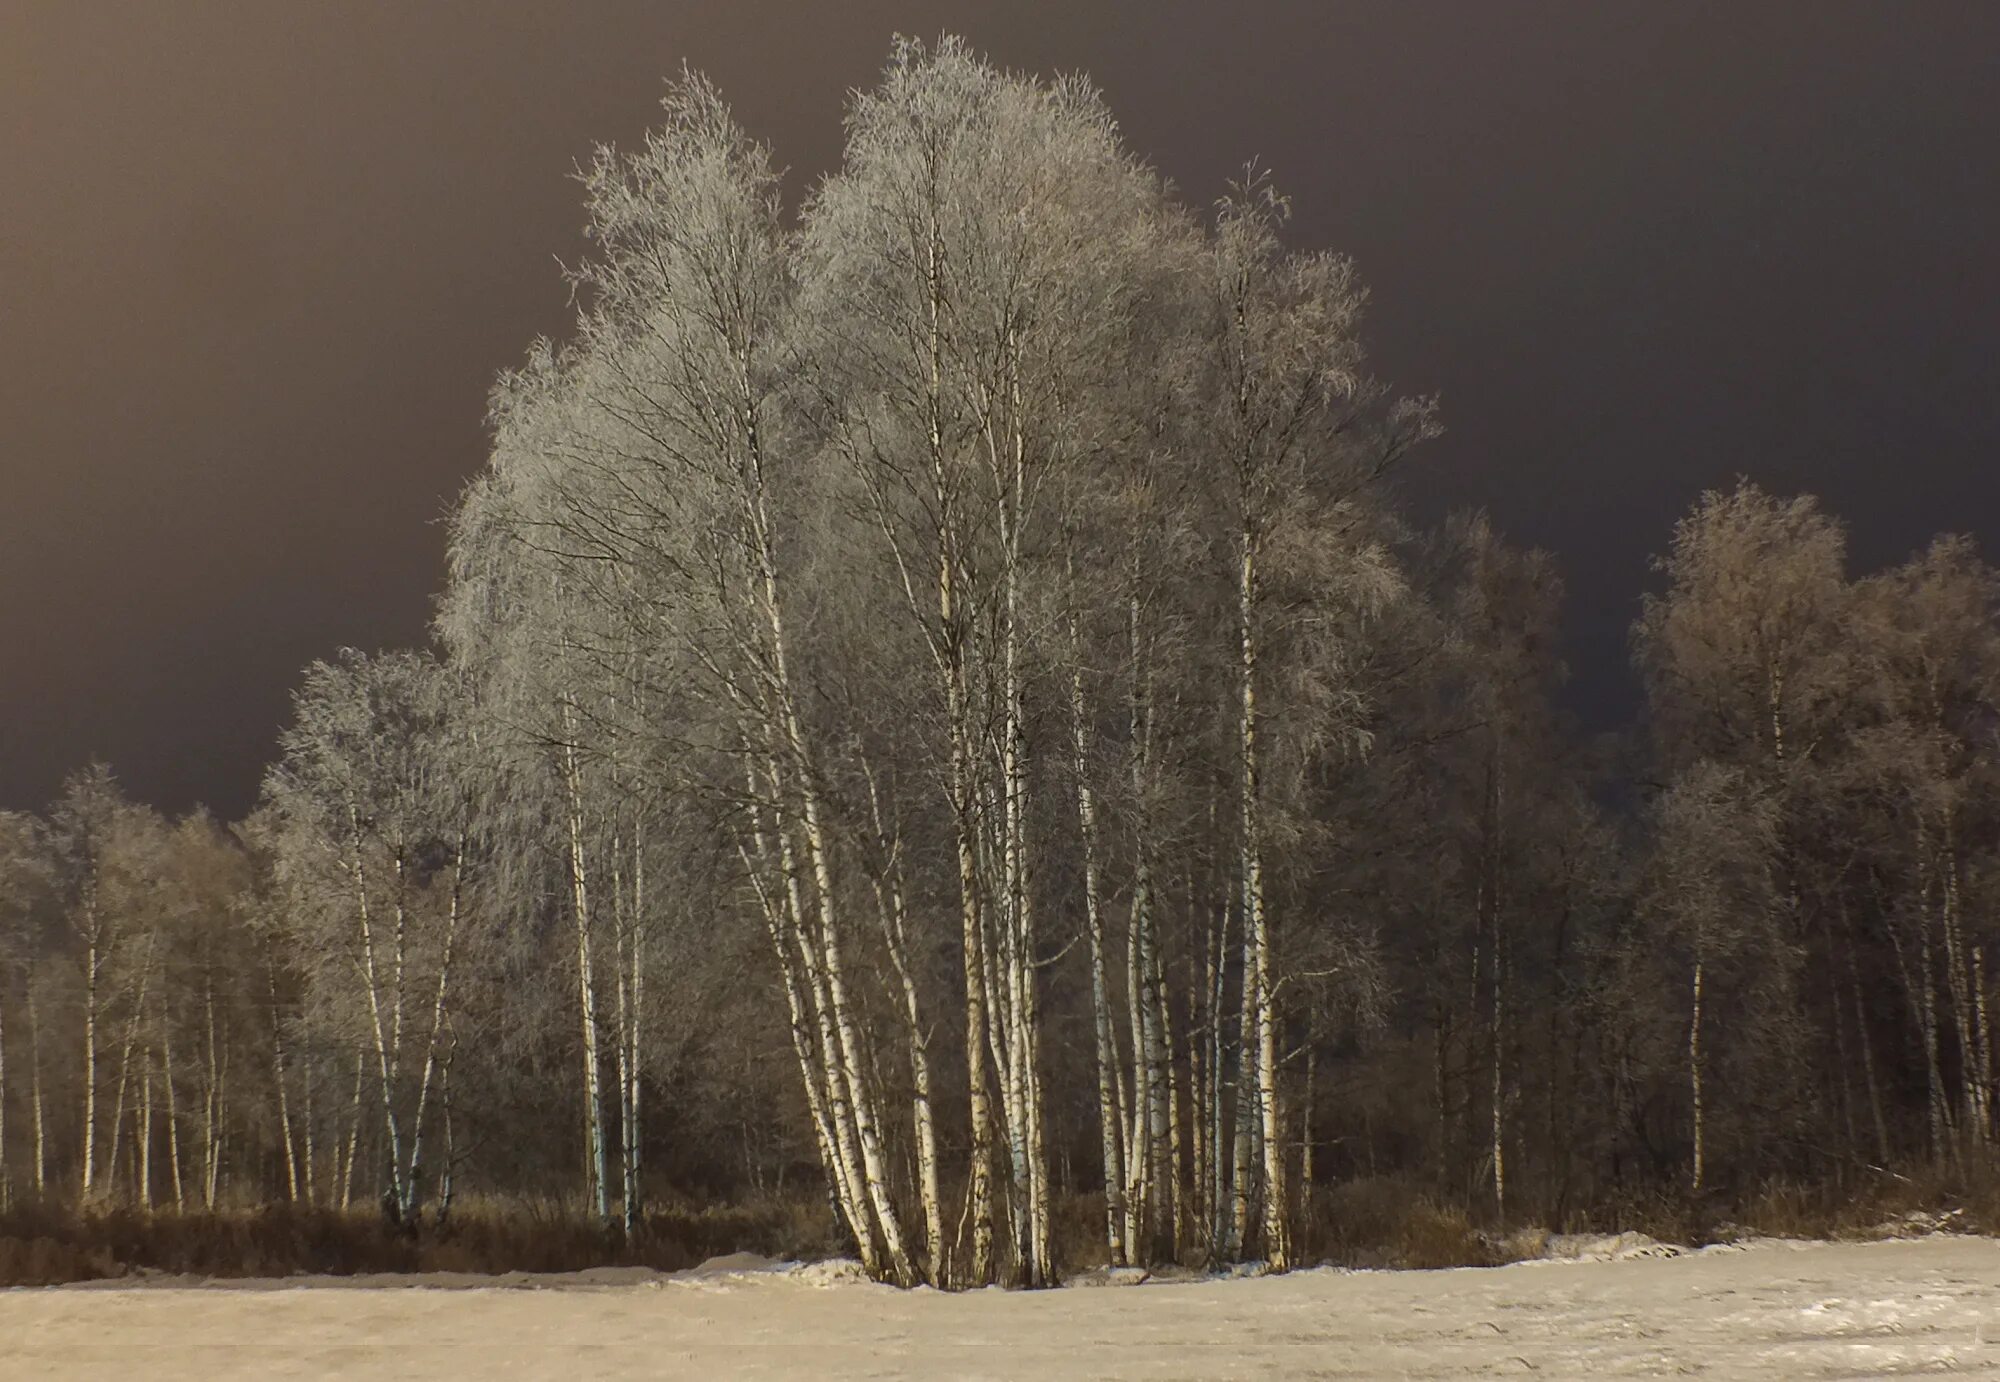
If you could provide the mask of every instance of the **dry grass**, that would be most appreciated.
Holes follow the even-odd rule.
[[[648,1215],[643,1231],[630,1236],[599,1226],[574,1203],[509,1200],[461,1200],[449,1224],[410,1235],[391,1229],[371,1210],[340,1211],[280,1205],[202,1213],[144,1212],[116,1207],[84,1212],[50,1204],[20,1206],[0,1215],[0,1287],[45,1285],[156,1273],[232,1278],[309,1274],[562,1272],[612,1265],[678,1270],[733,1251],[812,1260],[841,1252],[825,1204],[817,1200],[765,1199],[732,1205],[665,1204]],[[1740,1236],[1866,1239],[1944,1229],[2000,1235],[2000,1165],[1978,1162],[1959,1168],[1927,1164],[1826,1183],[1767,1182],[1728,1205],[1664,1190],[1601,1203],[1557,1226],[1566,1231],[1641,1232],[1665,1242],[1697,1245]],[[1365,1178],[1316,1190],[1299,1241],[1301,1261],[1354,1267],[1407,1268],[1491,1266],[1541,1255],[1548,1232],[1535,1226],[1497,1233],[1411,1179]],[[1058,1202],[1052,1226],[1065,1275],[1104,1265],[1103,1202],[1097,1195],[1075,1195]]]
[[[1772,1181],[1760,1187],[1742,1206],[1742,1223],[1750,1231],[1781,1237],[1863,1239],[1909,1234],[1940,1228],[1973,1233],[2000,1234],[2000,1164],[1970,1158],[1963,1165],[1924,1162],[1895,1170],[1872,1170],[1858,1184],[1838,1185]]]
[[[1429,1191],[1401,1178],[1362,1178],[1316,1192],[1302,1242],[1308,1259],[1351,1267],[1420,1269],[1465,1266],[1493,1266],[1522,1256],[1515,1244],[1482,1231],[1463,1209],[1438,1202]]]
[[[48,1205],[23,1206],[0,1215],[0,1286],[32,1286],[160,1273],[232,1278],[306,1274],[559,1272],[602,1266],[638,1266],[677,1271],[722,1254],[743,1251],[778,1257],[822,1256],[832,1248],[824,1207],[773,1200],[734,1206],[695,1209],[670,1207],[648,1214],[643,1231],[627,1236],[559,1205],[487,1201],[457,1207],[448,1225],[410,1234],[390,1229],[374,1212],[275,1205],[255,1209],[192,1213],[147,1212],[118,1208],[84,1212]]]

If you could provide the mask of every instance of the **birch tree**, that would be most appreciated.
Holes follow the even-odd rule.
[[[281,738],[284,756],[267,781],[267,796],[283,825],[277,838],[294,898],[317,912],[328,957],[339,957],[323,974],[351,995],[369,1056],[386,1154],[385,1212],[396,1223],[413,1223],[419,1207],[423,1146],[447,1034],[447,1013],[463,911],[467,823],[460,796],[439,778],[453,769],[447,746],[450,704],[442,671],[430,657],[406,653],[371,658],[349,650],[333,663],[314,664],[294,702],[294,721]]]

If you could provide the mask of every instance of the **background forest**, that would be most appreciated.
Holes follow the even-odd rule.
[[[1789,1195],[1863,1200],[1890,1184],[1966,1187],[1989,1173],[1997,1133],[1989,955],[2000,927],[2000,582],[1965,537],[1944,537],[1893,570],[1850,573],[1838,518],[1750,484],[1702,496],[1670,534],[1631,634],[1646,710],[1630,734],[1587,742],[1558,710],[1561,582],[1550,556],[1512,547],[1477,514],[1420,530],[1397,507],[1439,418],[1369,373],[1355,266],[1285,247],[1286,202],[1254,168],[1214,206],[1191,207],[1128,150],[1091,87],[1002,74],[953,43],[900,46],[880,85],[851,103],[844,163],[798,206],[706,82],[683,78],[643,147],[603,151],[583,175],[594,253],[572,270],[579,314],[568,342],[539,344],[492,392],[490,462],[457,502],[432,648],[337,655],[306,670],[258,808],[243,822],[161,818],[91,765],[40,815],[0,815],[0,1198],[85,1211],[344,1210],[412,1236],[450,1233],[456,1205],[588,1225],[603,1254],[625,1251],[689,1206],[772,1204],[885,1280],[1043,1285],[1090,1263],[1293,1264],[1352,1250],[1411,1205],[1472,1235],[1673,1215],[1693,1234]]]

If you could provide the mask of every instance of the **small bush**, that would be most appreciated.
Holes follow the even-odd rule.
[[[1398,1178],[1362,1178],[1316,1192],[1304,1239],[1307,1255],[1312,1259],[1350,1267],[1401,1268],[1433,1268],[1495,1265],[1520,1258],[1520,1239],[1500,1241],[1480,1230],[1462,1208],[1440,1204],[1428,1190]]]

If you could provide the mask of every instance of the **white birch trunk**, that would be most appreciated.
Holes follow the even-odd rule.
[[[400,1208],[403,1202],[400,1183],[401,1143],[394,1097],[394,1061],[389,1030],[383,1009],[382,964],[368,896],[358,806],[350,800],[348,807],[351,857],[349,867],[356,898],[356,917],[362,944],[363,970],[371,1031],[377,1063],[378,1091],[388,1149],[389,1186],[384,1187]]]
[[[926,1234],[926,1252],[921,1274],[931,1285],[943,1285],[945,1268],[944,1213],[940,1188],[938,1154],[932,1106],[928,1043],[917,984],[908,960],[907,917],[899,854],[900,840],[892,838],[886,826],[874,773],[864,757],[863,762],[873,827],[882,863],[874,884],[885,944],[902,993],[905,1034],[912,1081],[912,1126],[916,1144],[917,1180]]]
[[[1170,999],[1159,945],[1153,947],[1154,960],[1153,987],[1158,1002],[1157,1029],[1160,1044],[1158,1064],[1162,1077],[1160,1092],[1165,1121],[1162,1197],[1170,1233],[1165,1246],[1168,1260],[1177,1259],[1186,1240],[1187,1207],[1183,1188],[1182,1087],[1174,1055],[1175,1046]]]
[[[1263,886],[1262,833],[1257,735],[1256,679],[1257,653],[1255,541],[1247,527],[1241,535],[1239,598],[1241,715],[1239,723],[1242,803],[1241,875],[1243,888],[1246,1043],[1254,1036],[1257,1046],[1254,1091],[1263,1153],[1262,1198],[1264,1207],[1265,1259],[1275,1272],[1289,1267],[1284,1154],[1279,1099],[1271,949]]]
[[[150,1213],[153,1204],[152,1181],[152,1152],[154,1116],[153,1054],[149,1047],[145,1052],[142,1076],[142,1092],[137,1145],[136,1192],[141,1209]]]
[[[268,986],[271,999],[272,1071],[277,1100],[279,1123],[287,1181],[288,1199],[296,1204],[302,1197],[301,1172],[298,1160],[289,1098],[282,1021],[276,977],[275,958],[267,948],[266,963]]]
[[[314,1081],[309,1063],[301,1087],[303,1107],[303,1182],[306,1204],[311,1205],[317,1204],[318,1170],[316,1156],[313,1096]]]
[[[454,848],[453,873],[437,981],[432,993],[424,1057],[411,1128],[411,1140],[408,1164],[401,1175],[402,1184],[401,1215],[408,1222],[416,1212],[423,1139],[429,1102],[445,1025],[449,982],[453,967],[461,915],[466,833],[461,829]],[[287,1132],[287,1152],[290,1156],[290,1140]]]
[[[1973,950],[1977,1042],[1977,1060],[1978,1081],[1987,1117],[1980,1132],[1987,1141],[2000,1137],[2000,1128],[1995,1127],[1994,1110],[1994,1044],[1988,1006],[1988,985],[1983,946]]]
[[[1691,1018],[1689,1030],[1688,1053],[1693,1122],[1693,1149],[1690,1189],[1698,1194],[1703,1188],[1705,1165],[1705,1107],[1704,1103],[1702,1033],[1704,964],[1698,954],[1692,971],[1691,994]]]
[[[774,828],[781,878],[790,919],[790,938],[797,957],[817,1041],[814,1053],[818,1083],[825,1091],[843,1213],[852,1232],[865,1272],[879,1278],[883,1269],[874,1210],[859,1149],[851,1086],[842,1069],[843,1059],[831,997],[824,976],[823,951],[817,939],[808,933],[810,923],[790,833],[780,808]],[[774,761],[768,768],[775,799],[780,775]]]
[[[568,864],[570,878],[584,1080],[587,1191],[598,1222],[609,1224],[606,1139],[602,1093],[602,1059],[599,1045],[596,984],[593,971],[589,880],[586,862],[581,774],[575,747],[576,725],[574,702],[566,693],[562,702],[565,741],[562,752],[562,768],[567,798]]]
[[[186,1198],[182,1167],[179,1113],[174,1076],[171,1020],[162,1024],[161,1066],[167,1101],[167,1133],[170,1175],[176,1211],[185,1211]]]
[[[223,1110],[222,1067],[216,1028],[213,982],[205,983],[205,1016],[207,1080],[204,1093],[204,1146],[203,1195],[205,1209],[214,1210],[219,1182],[222,1138],[220,1125]]]
[[[844,1127],[836,1131],[834,1094],[827,1084],[824,1051],[817,1034],[820,1003],[817,994],[807,990],[800,957],[807,953],[800,935],[800,902],[787,851],[784,866],[774,865],[772,846],[758,799],[755,769],[749,769],[748,843],[739,842],[738,851],[762,911],[779,966],[787,1004],[793,1046],[826,1178],[829,1197],[843,1226],[853,1235],[865,1269],[875,1273],[873,1234],[864,1214],[858,1220],[856,1207],[864,1202],[849,1158],[843,1153],[841,1139],[848,1136]],[[777,892],[763,882],[767,870],[780,873]],[[751,756],[745,743],[745,761],[748,766]]]
[[[97,1028],[99,1012],[99,985],[101,957],[93,921],[92,935],[86,946],[86,988],[84,1030],[83,1144],[81,1166],[81,1195],[86,1201],[92,1193],[95,1162],[98,1082]]]
[[[41,1073],[42,1069],[39,1040],[39,1024],[32,982],[27,997],[30,1043],[32,1120],[34,1137],[34,1184],[38,1198],[46,1194],[47,1184],[46,1122]]]
[[[1082,650],[1072,594],[1070,622],[1071,659],[1070,700],[1074,773],[1083,864],[1086,926],[1090,951],[1092,1008],[1098,1094],[1100,1140],[1109,1259],[1113,1266],[1126,1264],[1123,1152],[1116,1087],[1118,1058],[1109,1000],[1109,983],[1098,871],[1096,805],[1090,781],[1090,738],[1083,682]]]
[[[353,1188],[355,1165],[358,1155],[362,1105],[363,1077],[365,1066],[365,1052],[357,1047],[355,1073],[351,1098],[345,1159],[340,1175],[339,1207],[344,1211],[350,1207]]]
[[[5,1112],[9,1086],[6,1064],[5,1010],[4,995],[0,995],[0,1212],[10,1208],[12,1199],[12,1184]]]

